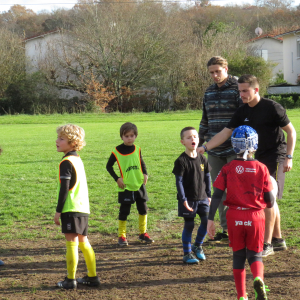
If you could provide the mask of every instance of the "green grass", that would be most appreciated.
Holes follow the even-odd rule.
[[[179,132],[184,126],[193,126],[198,128],[201,117],[201,111],[187,111],[181,112],[119,114],[85,114],[43,115],[31,116],[23,115],[13,116],[9,115],[0,117],[1,130],[0,137],[0,143],[4,151],[0,158],[0,239],[35,238],[48,236],[54,238],[62,238],[59,227],[55,226],[53,220],[57,200],[56,191],[58,166],[63,153],[57,153],[55,145],[56,135],[56,127],[62,124],[71,123],[77,124],[85,129],[87,144],[80,153],[85,166],[88,181],[91,207],[90,228],[89,232],[100,232],[104,234],[115,234],[117,230],[118,209],[116,184],[107,172],[105,166],[113,148],[122,142],[119,136],[119,129],[122,124],[128,121],[133,122],[138,126],[139,134],[135,144],[141,146],[143,155],[149,174],[147,189],[149,196],[149,215],[148,219],[149,231],[163,231],[166,224],[177,218],[177,207],[175,181],[172,172],[174,161],[184,149],[180,143]],[[300,193],[299,180],[300,171],[299,158],[299,142],[296,146],[293,171],[287,174],[284,198],[279,202],[282,216],[282,227],[289,232],[288,238],[290,244],[300,243],[300,238],[296,233],[300,227],[300,218],[298,201]],[[129,217],[128,228],[129,234],[137,234],[138,219],[135,207]],[[287,111],[289,116],[297,131],[300,132],[299,109]]]

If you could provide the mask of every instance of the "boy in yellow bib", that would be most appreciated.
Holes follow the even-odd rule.
[[[59,287],[67,289],[72,289],[77,287],[77,283],[93,286],[100,286],[100,281],[96,273],[96,263],[95,254],[87,238],[88,226],[88,217],[90,213],[89,203],[88,190],[84,166],[80,157],[76,152],[81,150],[85,144],[84,138],[85,134],[83,129],[75,125],[69,124],[57,128],[58,137],[56,141],[57,151],[65,154],[59,166],[58,187],[58,202],[54,219],[55,223],[59,226],[61,218],[62,231],[65,235],[66,239],[66,246],[67,276],[63,281],[57,282]],[[87,268],[87,275],[82,278],[75,279],[78,261],[78,245],[84,256]]]
[[[142,158],[140,146],[133,145],[138,133],[136,125],[128,122],[121,126],[120,131],[120,136],[124,143],[116,147],[112,152],[107,164],[106,169],[118,184],[118,202],[120,203],[118,237],[118,246],[127,246],[128,244],[126,233],[126,224],[128,215],[130,214],[131,204],[136,203],[137,209],[139,213],[139,241],[147,243],[152,243],[155,241],[147,234],[147,204],[148,198],[145,186],[148,178],[147,173],[146,166]],[[114,163],[117,162],[120,171],[121,177],[116,174],[113,168]]]

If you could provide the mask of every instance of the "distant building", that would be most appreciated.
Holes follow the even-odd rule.
[[[61,41],[68,38],[68,37],[61,33],[60,30],[54,30],[42,34],[29,37],[24,40],[25,44],[26,66],[26,72],[31,73],[36,72],[44,68],[48,69],[50,76],[55,76],[58,81],[62,81],[66,80],[66,71],[63,69],[58,67],[58,65],[53,61],[51,56],[52,50],[57,52],[59,56],[62,55]],[[68,98],[77,97],[81,98],[83,94],[77,91],[68,89],[60,89],[59,92],[61,98]]]
[[[283,40],[283,46],[284,68],[284,78],[288,83],[293,84],[300,84],[300,28],[295,30],[285,32],[280,34],[275,37],[280,38]]]
[[[265,59],[265,60],[275,64],[275,66],[273,69],[273,78],[275,78],[277,73],[284,73],[284,69],[283,46],[283,39],[274,35],[270,34],[266,34],[258,37],[254,38],[249,41],[253,46],[255,52],[257,56],[259,56]]]

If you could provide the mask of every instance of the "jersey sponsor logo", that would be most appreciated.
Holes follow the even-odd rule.
[[[236,173],[241,174],[244,172],[244,168],[241,166],[237,166],[236,169]]]
[[[245,172],[256,173],[256,169],[254,168],[246,168]]]
[[[204,171],[204,164],[200,164],[201,171]]]
[[[139,169],[138,166],[131,166],[127,168],[126,172],[129,172],[131,170],[138,170]]]
[[[249,119],[246,117],[244,121],[245,122],[249,122]]]
[[[244,226],[242,225],[247,226],[252,226],[252,221],[244,221],[246,222],[240,221],[235,221],[235,226]]]

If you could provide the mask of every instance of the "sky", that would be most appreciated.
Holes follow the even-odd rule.
[[[61,8],[71,9],[77,2],[77,0],[0,0],[0,12],[8,11],[13,4],[19,4],[26,7],[27,9],[31,9],[37,13],[43,10],[51,11],[56,9]],[[210,0],[213,5],[217,5],[238,4],[248,3],[253,4],[255,0]],[[294,5],[296,6],[300,4],[300,0],[294,0]],[[184,0],[177,0],[183,4]],[[187,1],[188,4],[192,1]],[[159,0],[157,1],[163,1]]]

